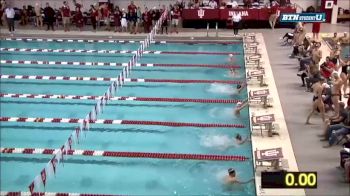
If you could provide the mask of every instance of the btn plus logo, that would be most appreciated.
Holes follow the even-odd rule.
[[[325,13],[287,13],[282,13],[280,17],[280,22],[325,22]]]
[[[198,12],[198,16],[199,18],[203,18],[205,14],[205,10],[201,9],[199,9]]]

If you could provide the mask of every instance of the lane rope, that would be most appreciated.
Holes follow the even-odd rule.
[[[244,124],[233,124],[211,123],[198,123],[182,122],[160,121],[154,121],[132,120],[121,120],[99,119],[89,119],[67,118],[52,118],[30,117],[0,117],[0,122],[20,122],[25,123],[23,122],[30,123],[67,123],[100,124],[111,124],[134,125],[146,125],[159,126],[182,127],[200,127],[207,128],[211,127],[232,128],[245,128]]]
[[[124,44],[135,43],[139,43],[141,44],[145,42],[143,41],[123,40],[118,40],[108,39],[104,40],[86,39],[53,39],[47,38],[49,39],[35,38],[7,38],[4,40],[10,41],[14,41],[12,40],[19,41],[28,41],[49,42],[80,42],[97,43],[95,42],[102,43],[119,43]],[[237,41],[197,41],[193,40],[189,41],[154,41],[152,38],[149,43],[158,44],[176,43],[181,44],[219,44],[226,45],[241,44],[241,42]]]
[[[165,153],[143,152],[128,152],[110,151],[88,150],[81,150],[73,149],[68,151],[64,154],[71,155],[90,156],[107,157],[113,157],[136,158],[141,158],[164,159],[172,159],[193,160],[197,160],[218,161],[245,161],[249,159],[248,157],[239,155],[224,155],[202,154],[195,154],[173,153]],[[5,148],[1,147],[0,150],[1,153],[10,154],[42,154],[51,155],[56,153],[60,149],[26,148]]]
[[[24,64],[31,65],[35,64],[44,65],[73,65],[71,66],[79,65],[84,66],[82,65],[91,66],[112,66],[110,67],[119,66],[127,67],[128,63],[103,62],[87,62],[57,61],[37,61],[15,60],[0,60],[0,65],[7,64]],[[214,64],[167,64],[153,63],[155,64],[149,63],[137,63],[133,66],[140,67],[194,67],[215,68],[234,69],[238,69],[242,67],[240,65],[236,65]]]
[[[18,52],[22,52],[43,53],[89,53],[110,54],[136,54],[137,52],[138,51],[126,50],[86,50],[66,49],[42,49],[22,48],[0,48],[0,51]],[[228,54],[237,55],[241,55],[241,53],[235,52],[201,52],[171,51],[144,51],[143,54],[183,54],[194,55],[198,54],[211,55],[230,55]]]
[[[109,99],[112,101],[144,101],[153,102],[151,101],[158,102],[182,102],[203,103],[221,103],[228,104],[242,102],[242,100],[234,99],[204,99],[182,98],[172,98],[150,97],[134,97],[125,96],[121,97],[113,97]],[[99,100],[104,96],[92,96],[70,95],[61,95],[55,94],[57,95],[41,94],[24,94],[4,93],[0,93],[0,97],[7,98],[22,98],[43,99],[57,99],[78,100]]]
[[[150,83],[213,83],[234,84],[239,84],[243,83],[242,81],[234,80],[191,80],[169,79],[151,79],[129,78],[122,78],[118,76],[117,78],[113,78],[91,77],[87,77],[65,76],[50,76],[30,75],[0,75],[0,79],[7,79],[28,80],[42,80],[71,81],[109,81],[122,80],[123,82]]]

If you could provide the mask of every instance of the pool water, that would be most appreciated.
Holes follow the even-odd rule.
[[[248,109],[243,109],[240,116],[235,116],[233,111],[236,104],[207,103],[129,101],[110,101],[103,113],[99,115],[98,119],[164,121],[198,123],[244,124],[246,128],[211,128],[134,125],[120,125],[92,124],[89,132],[82,136],[79,144],[75,145],[76,149],[116,151],[230,155],[239,155],[249,157],[248,161],[239,162],[225,161],[174,160],[156,159],[73,156],[66,156],[63,164],[59,165],[56,175],[47,181],[47,186],[35,191],[139,195],[256,195],[254,182],[240,185],[225,185],[222,180],[231,166],[236,169],[238,177],[241,181],[246,181],[254,177],[251,143],[247,142],[241,145],[234,144],[233,139],[238,132],[243,138],[250,137]],[[236,85],[211,83],[144,83],[128,82],[117,92],[117,96],[177,98],[212,99],[236,99],[243,100],[247,98],[247,92],[235,93]],[[26,148],[51,148],[56,149],[62,146],[77,125],[71,124],[1,122],[1,147]],[[1,117],[85,118],[96,102],[91,100],[0,98]],[[1,93],[80,95],[102,96],[111,83],[106,81],[73,81],[1,79]],[[28,186],[46,165],[53,155],[27,154],[1,154],[1,176],[0,183],[1,191],[28,191]],[[211,80],[245,80],[245,73],[243,55],[236,55],[234,64],[242,66],[233,78],[227,69],[192,67],[134,67],[129,78],[154,79]],[[123,67],[67,65],[8,64],[4,63],[0,67],[1,74],[6,75],[78,76],[83,77],[118,77]],[[100,62],[127,63],[133,54],[68,53],[8,52],[2,51],[0,60]],[[97,43],[17,41],[1,41],[1,48],[74,49],[115,50],[136,50],[140,44]],[[229,64],[226,55],[182,54],[145,54],[138,63],[185,64]],[[167,51],[211,52],[238,52],[243,54],[242,44],[223,45],[219,44],[172,44],[152,44],[148,50]]]

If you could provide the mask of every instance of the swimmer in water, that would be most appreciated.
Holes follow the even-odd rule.
[[[229,168],[228,170],[228,174],[229,175],[225,176],[225,183],[228,184],[237,184],[235,183],[241,184],[245,184],[250,182],[254,180],[254,178],[251,179],[245,182],[242,182],[237,179],[235,170],[233,168]]]
[[[238,93],[242,92],[241,91],[241,89],[242,91],[245,86],[245,84],[237,84],[237,87],[236,88]]]
[[[245,107],[248,106],[249,103],[247,99],[246,102],[245,100],[242,104],[242,102],[238,102],[235,109],[234,110],[235,115],[240,115],[240,111]]]
[[[233,65],[234,61],[235,61],[233,55],[234,54],[229,54],[228,63],[231,65]],[[230,74],[231,76],[235,76],[237,73],[236,74],[236,69],[232,68],[230,70]]]
[[[241,145],[248,141],[249,139],[248,135],[245,139],[242,139],[242,136],[239,134],[237,134],[235,138],[235,143],[239,145]]]

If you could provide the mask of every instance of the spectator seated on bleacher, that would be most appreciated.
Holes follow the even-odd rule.
[[[326,60],[320,67],[320,72],[322,76],[328,80],[330,80],[331,75],[336,68],[336,65],[331,61],[329,55],[328,57],[327,55]]]
[[[349,106],[348,106],[346,111],[347,113],[346,119],[343,122],[343,123],[330,126],[330,127],[327,131],[328,134],[330,135],[329,140],[329,144],[323,147],[325,148],[332,147],[330,146],[334,145],[337,141],[338,143],[339,137],[343,137],[349,134],[350,134],[350,113]]]
[[[292,58],[297,57],[295,56],[300,56],[300,52],[302,49],[304,43],[305,35],[306,37],[306,32],[304,28],[305,27],[299,27],[294,34],[293,43],[293,50],[291,55],[289,56]]]

